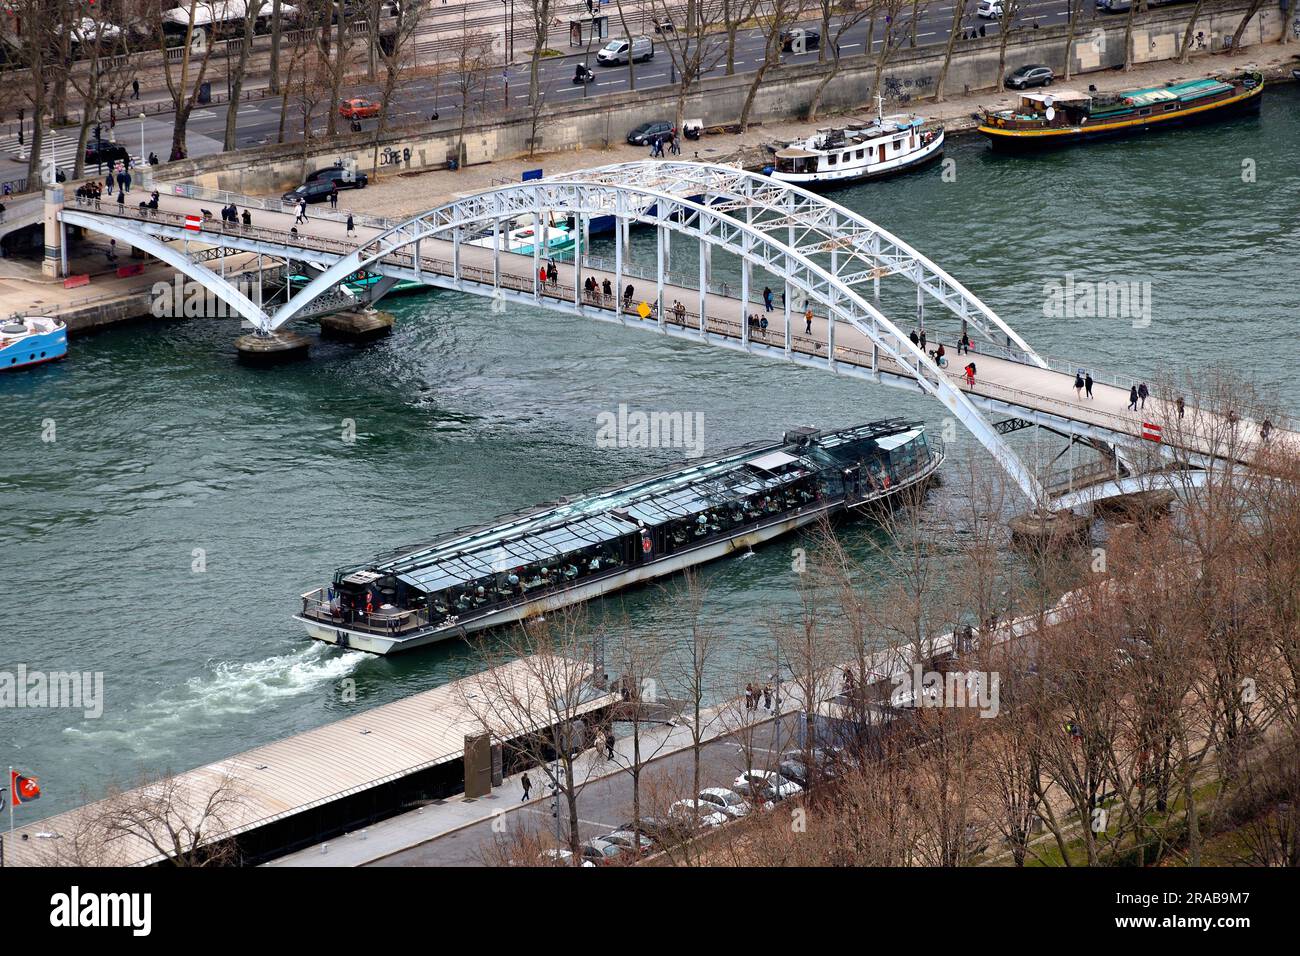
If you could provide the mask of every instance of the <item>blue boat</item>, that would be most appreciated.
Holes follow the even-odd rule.
[[[12,318],[0,324],[0,370],[13,370],[63,358],[67,353],[67,333],[65,324],[55,319],[36,316]]]

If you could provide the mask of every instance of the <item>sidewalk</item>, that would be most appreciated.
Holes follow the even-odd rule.
[[[522,801],[521,773],[507,777],[485,798],[466,798],[463,794],[437,801],[339,837],[285,856],[264,865],[275,867],[348,867],[364,865],[502,815],[532,807],[545,806],[551,799],[544,770],[534,767],[529,772],[535,796],[529,801]],[[590,748],[575,760],[574,771],[583,786],[625,773],[632,762],[633,741],[630,734],[616,740],[614,761]],[[679,716],[671,726],[641,730],[641,749],[643,766],[693,747],[690,722]],[[726,737],[737,729],[722,719],[723,712],[736,709],[734,700],[702,711],[702,743]],[[798,712],[799,704],[793,687],[789,687],[782,716]],[[752,724],[762,726],[772,722],[779,715],[762,710]]]

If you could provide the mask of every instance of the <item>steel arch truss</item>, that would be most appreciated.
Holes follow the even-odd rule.
[[[214,258],[221,259],[209,249],[189,254],[167,238],[184,242],[189,237],[182,228],[160,227],[126,218],[100,215],[65,207],[60,213],[61,220],[68,226],[80,226],[127,243],[166,263],[187,276],[198,281],[245,319],[261,328],[268,327],[270,320],[263,310],[231,283],[202,263]],[[204,235],[204,245],[210,244],[212,237]]]
[[[706,331],[702,308],[700,329],[684,332],[696,340],[837,371],[835,329],[847,326],[858,331],[875,346],[868,377],[881,378],[881,356],[896,362],[896,371],[916,380],[921,390],[939,399],[994,457],[1036,505],[1047,500],[1040,482],[963,392],[951,384],[897,326],[848,281],[813,258],[816,251],[784,242],[791,230],[807,237],[813,228],[764,228],[749,221],[767,193],[753,188],[753,205],[742,198],[740,177],[733,181],[734,192],[712,192],[706,185],[692,183],[668,191],[652,181],[646,163],[516,184],[455,200],[378,235],[334,263],[271,316],[268,332],[300,314],[309,303],[360,269],[405,276],[442,286],[503,296],[501,286],[464,278],[459,266],[461,234],[529,214],[541,223],[549,212],[585,217],[614,216],[618,222],[635,222],[693,237],[703,245],[728,252],[785,279],[828,318],[826,357],[794,356],[787,321],[784,347],[752,342],[743,320],[739,342]],[[655,319],[639,321],[619,315],[616,321],[672,333],[664,322],[662,243]],[[420,242],[439,239],[453,244],[451,268],[422,254]],[[883,233],[846,235],[844,249],[854,256],[860,242],[885,255]],[[811,215],[813,193],[786,202],[787,217]],[[817,228],[826,233],[833,228],[832,204],[817,199],[827,223]],[[564,308],[586,315],[599,316],[577,297]],[[725,167],[679,164],[703,172],[740,173]],[[550,306],[535,284],[531,301]],[[764,215],[776,214],[772,208],[763,206]],[[843,363],[850,375],[860,370]],[[733,215],[737,209],[747,209],[743,217]]]
[[[882,277],[897,276],[910,281],[918,289],[918,310],[926,295],[994,343],[1020,355],[1015,357],[1046,369],[1049,365],[1008,325],[983,302],[930,259],[874,222],[809,190],[729,165],[682,162],[633,162],[566,174],[564,179],[641,186],[684,197],[702,197],[715,208],[745,215],[747,223],[808,255],[832,255],[831,273],[846,287],[861,287],[870,282],[875,292]]]

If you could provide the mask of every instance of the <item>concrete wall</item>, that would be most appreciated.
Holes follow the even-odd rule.
[[[190,180],[203,186],[250,194],[281,191],[299,184],[304,171],[339,160],[355,160],[363,171],[372,169],[374,134],[358,134],[320,145],[286,144],[170,164],[160,169],[160,178]],[[539,135],[538,152],[599,147],[623,141],[627,131],[642,121],[675,116],[676,94],[669,88],[602,96],[598,106],[581,101],[548,108]],[[379,173],[442,167],[457,153],[458,127],[445,121],[391,131],[380,139]],[[786,121],[801,118],[826,67],[815,63],[770,71],[757,97],[753,114],[756,121]],[[932,96],[943,61],[942,46],[899,50],[882,73],[881,87],[889,107]],[[516,113],[465,129],[464,163],[475,164],[527,155],[532,130],[528,115]],[[997,41],[993,38],[958,42],[945,84],[946,95],[955,96],[999,86]],[[1154,11],[1141,17],[1133,30],[1136,63],[1173,58],[1181,42],[1191,8],[1181,7]],[[709,80],[687,100],[686,117],[702,117],[706,126],[725,126],[737,122],[750,82],[744,75]],[[1114,15],[1074,40],[1070,51],[1075,72],[1085,72],[1123,66],[1125,15]],[[876,67],[864,57],[852,57],[824,91],[822,115],[868,109]],[[1066,29],[1022,30],[1008,41],[1006,68],[1041,61],[1062,72],[1064,65]],[[1196,28],[1206,49],[1220,49],[1236,29],[1247,3],[1201,14]],[[1246,30],[1247,45],[1277,40],[1284,21],[1279,12],[1273,8],[1262,10]],[[719,159],[716,146],[707,139],[683,147],[688,157],[698,148],[701,158]],[[1212,60],[1188,66],[1189,76],[1213,69]]]

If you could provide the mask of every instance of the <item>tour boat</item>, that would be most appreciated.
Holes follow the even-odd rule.
[[[1259,110],[1264,82],[1261,72],[1251,70],[1229,77],[1212,77],[1171,83],[1164,86],[1109,93],[1086,93],[1070,90],[1022,92],[1014,109],[986,110],[978,131],[989,139],[995,149],[1009,151],[1030,151],[1190,124],[1236,117]]]
[[[943,450],[928,443],[922,424],[895,419],[825,433],[808,427],[787,431],[780,443],[761,443],[734,450],[715,460],[667,472],[504,518],[488,525],[454,531],[426,546],[389,552],[368,563],[338,569],[331,585],[301,595],[301,612],[294,616],[313,638],[333,645],[386,655],[514,622],[605,595],[750,548],[826,517],[858,514],[909,490],[925,486],[943,461]]]
[[[894,174],[923,165],[942,156],[944,141],[944,127],[923,128],[924,117],[899,115],[884,116],[881,97],[877,97],[878,117],[869,123],[819,129],[813,137],[791,143],[775,152],[775,164],[768,173],[774,179],[810,188],[847,184]]]
[[[15,317],[0,323],[0,370],[12,370],[59,359],[67,355],[67,333],[65,323],[52,318],[36,316]]]
[[[533,255],[535,247],[540,246],[541,256],[548,256],[571,249],[575,243],[566,221],[551,220],[538,229],[532,216],[525,216],[512,222],[509,227],[501,230],[498,246],[502,252],[509,252],[524,255]],[[491,249],[494,245],[493,233],[491,229],[475,237],[464,241],[468,244]]]

